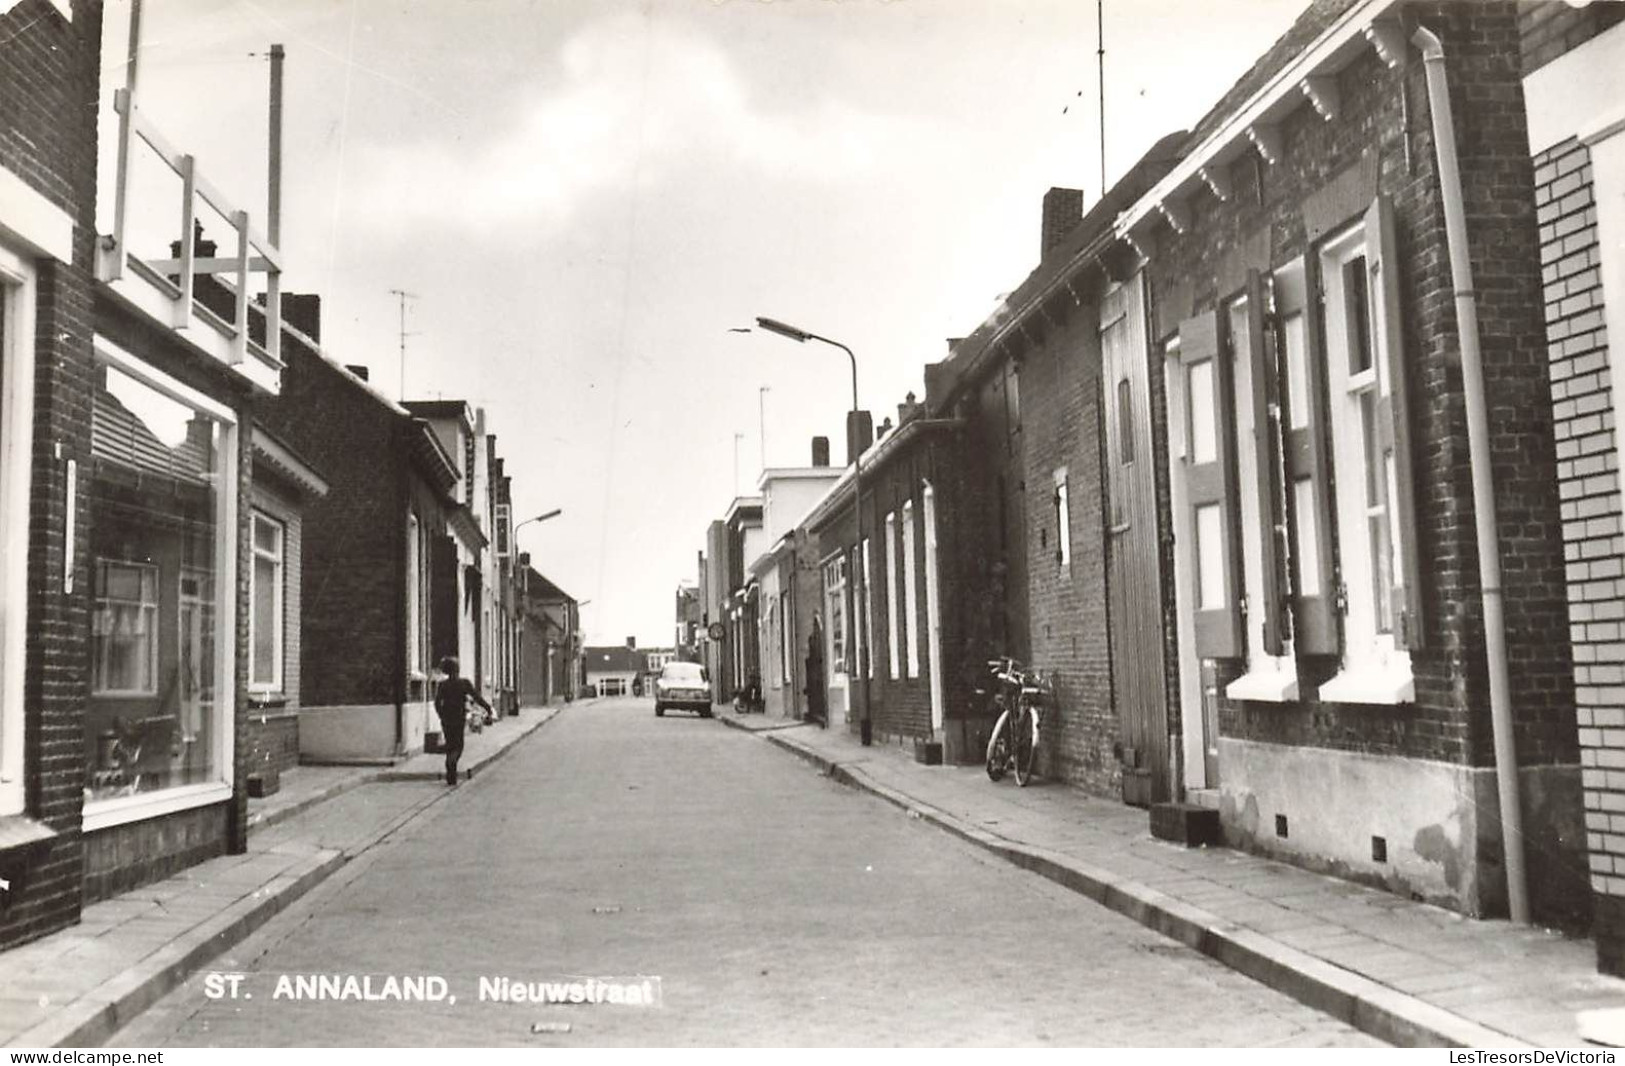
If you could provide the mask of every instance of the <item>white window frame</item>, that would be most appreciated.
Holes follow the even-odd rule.
[[[1227,685],[1226,694],[1230,699],[1284,702],[1300,699],[1295,657],[1289,641],[1283,641],[1283,655],[1270,655],[1264,650],[1266,617],[1263,540],[1266,524],[1261,512],[1257,485],[1262,478],[1276,479],[1276,470],[1259,471],[1254,419],[1254,390],[1265,386],[1252,380],[1252,366],[1249,298],[1245,293],[1221,305],[1232,349],[1233,425],[1239,494],[1239,520],[1242,556],[1242,587],[1248,608],[1243,617],[1247,672]]]
[[[1369,258],[1369,241],[1362,221],[1329,240],[1319,251],[1324,297],[1327,375],[1335,485],[1334,511],[1338,537],[1338,566],[1345,598],[1343,662],[1339,674],[1321,686],[1320,697],[1327,701],[1374,704],[1394,704],[1414,702],[1414,684],[1409,652],[1397,647],[1393,633],[1378,633],[1370,553],[1366,487],[1367,461],[1361,400],[1372,389],[1382,396],[1388,388],[1388,354],[1385,350],[1384,309],[1379,291],[1368,284],[1367,303],[1371,366],[1358,373],[1350,373],[1343,267],[1359,256]],[[1391,556],[1397,566],[1402,554],[1394,488],[1389,484],[1387,516],[1390,528]]]
[[[897,553],[897,529],[896,512],[888,512],[885,518],[885,536],[884,547],[887,590],[887,606],[889,645],[888,651],[889,679],[895,679],[899,676],[901,669],[899,642],[899,631]]]
[[[1070,519],[1069,476],[1067,467],[1060,467],[1052,472],[1053,494],[1053,510],[1056,523],[1056,536],[1057,540],[1056,561],[1061,570],[1066,574],[1070,574],[1071,554],[1071,532]]]
[[[844,552],[838,552],[825,559],[821,565],[823,592],[827,619],[824,627],[826,660],[831,677],[846,676],[850,670],[846,652],[852,647],[852,636],[847,604],[847,559]],[[841,646],[836,648],[836,632],[840,632]],[[839,627],[835,624],[837,611],[840,619]]]
[[[861,608],[864,625],[864,638],[872,649],[874,626],[872,603],[873,580],[871,538],[865,537],[861,540],[860,565],[862,571]],[[877,667],[871,650],[864,656],[867,663],[866,677],[874,679]]]
[[[217,780],[130,796],[85,802],[83,809],[82,832],[90,832],[228,800],[233,795],[236,691],[234,670],[237,626],[237,539],[239,530],[238,445],[239,424],[234,410],[145,363],[99,333],[92,338],[96,359],[150,388],[217,421],[220,433],[215,474],[219,491],[216,519],[214,592],[216,628],[213,766]]]
[[[905,643],[904,663],[907,677],[916,679],[920,672],[919,642],[917,634],[922,630],[918,581],[916,574],[918,555],[917,534],[913,501],[909,500],[903,506],[901,519],[903,526],[903,596],[907,609],[903,622],[902,638]]]
[[[405,623],[406,629],[405,637],[407,654],[406,671],[409,679],[420,682],[425,678],[422,651],[422,590],[421,585],[423,548],[419,521],[415,513],[407,514],[405,574],[407,603]]]
[[[26,615],[35,366],[35,308],[38,295],[33,265],[0,244],[0,816],[23,813],[26,804],[25,773],[25,716],[23,690],[27,651],[28,620]]]
[[[284,682],[287,523],[260,509],[253,509],[250,518],[250,550],[251,556],[249,605],[249,691],[259,693],[281,692]],[[262,558],[274,563],[272,665],[271,680],[257,683],[257,635],[255,628],[257,618],[258,578],[258,563]],[[259,547],[256,526],[262,522],[273,528],[277,535],[277,550],[273,553]]]

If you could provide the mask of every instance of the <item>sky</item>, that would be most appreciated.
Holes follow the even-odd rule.
[[[844,342],[858,354],[860,402],[883,419],[947,352],[946,339],[971,333],[1038,262],[1041,196],[1052,185],[1083,188],[1089,205],[1101,194],[1096,4],[1072,0],[148,0],[143,9],[137,103],[225,195],[260,219],[266,199],[268,45],[284,45],[283,290],[321,294],[323,348],[346,364],[364,364],[381,393],[402,396],[401,291],[405,292],[405,397],[462,399],[483,408],[513,480],[516,520],[559,507],[563,514],[518,533],[535,566],[581,602],[588,643],[671,644],[675,586],[694,582],[707,524],[754,487],[762,466],[808,465],[812,436],[830,436],[838,463],[851,375],[840,350],[732,329],[767,315]],[[1107,180],[1114,181],[1161,135],[1193,124],[1288,26],[1308,0],[1104,0]],[[108,190],[115,123],[110,98],[125,79],[129,0],[108,0],[104,28],[102,189]],[[157,256],[177,212],[142,211],[134,231]],[[178,201],[153,173],[136,173],[161,206]]]

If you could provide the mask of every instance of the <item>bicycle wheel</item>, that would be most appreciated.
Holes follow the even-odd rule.
[[[1009,763],[1010,750],[1008,743],[1008,731],[1007,727],[1011,713],[1006,709],[999,717],[994,728],[988,744],[986,756],[986,771],[990,779],[996,782],[1001,780]]]
[[[1025,787],[1031,779],[1037,744],[1035,720],[1029,708],[1024,705],[1019,708],[1013,727],[1014,733],[1014,766],[1016,782],[1021,787]]]

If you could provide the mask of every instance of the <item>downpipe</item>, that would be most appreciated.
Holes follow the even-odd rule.
[[[1510,920],[1521,925],[1530,923],[1518,766],[1512,714],[1498,535],[1476,296],[1469,252],[1455,130],[1442,40],[1426,27],[1418,26],[1412,37],[1424,61],[1446,227],[1446,235],[1458,328],[1468,427],[1470,461],[1489,682],[1493,740]]]

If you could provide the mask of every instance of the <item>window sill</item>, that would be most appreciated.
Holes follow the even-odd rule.
[[[0,815],[0,854],[16,849],[23,850],[42,845],[56,837],[57,833],[46,826],[22,814]]]
[[[1298,681],[1295,670],[1274,669],[1266,665],[1255,668],[1226,686],[1225,694],[1228,699],[1277,703],[1291,702],[1299,699]]]
[[[82,831],[86,833],[176,812],[230,800],[232,796],[232,786],[222,782],[217,782],[152,792],[131,797],[87,803],[84,808]]]
[[[1324,702],[1393,706],[1414,703],[1414,678],[1408,666],[1384,666],[1349,669],[1343,670],[1320,687],[1319,698]]]

